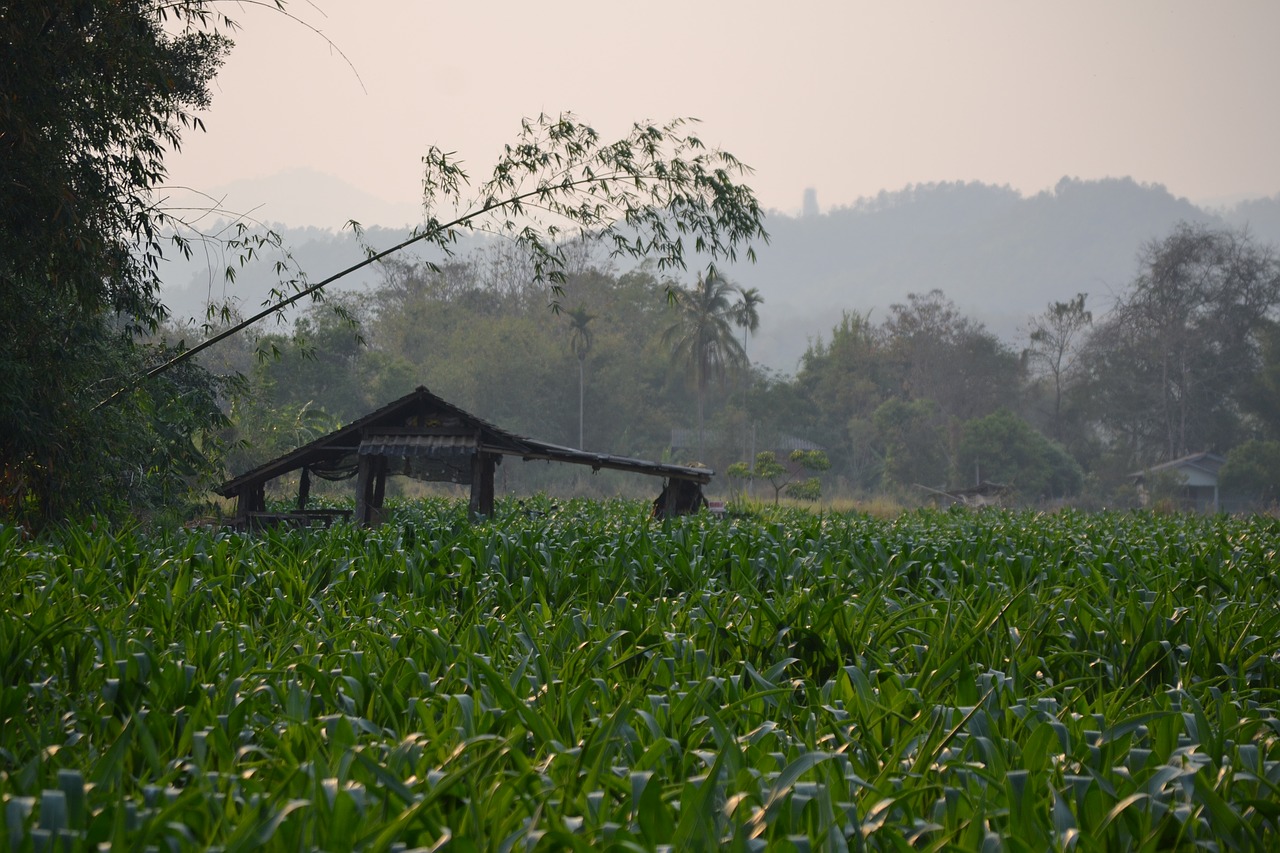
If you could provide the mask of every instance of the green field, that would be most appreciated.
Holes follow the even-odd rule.
[[[503,504],[493,523],[467,524],[464,505],[441,501],[402,506],[384,528],[260,533],[68,529],[31,540],[0,526],[0,783],[2,831],[12,849],[298,850],[759,849],[987,850],[1276,849],[1280,837],[1280,521],[1267,517],[1240,519],[1129,514],[911,513],[892,520],[783,510],[766,518],[649,520],[642,503]]]

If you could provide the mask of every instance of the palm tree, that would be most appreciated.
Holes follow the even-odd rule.
[[[728,370],[742,367],[746,362],[745,351],[733,332],[738,317],[735,296],[742,292],[737,287],[718,275],[710,274],[704,278],[700,275],[693,289],[680,289],[677,295],[678,317],[662,336],[663,345],[671,348],[673,362],[691,372],[697,396],[698,457],[704,456],[704,424],[705,396],[712,378],[722,382]]]
[[[584,446],[584,372],[585,360],[593,342],[593,334],[589,326],[595,315],[589,313],[581,306],[566,311],[570,326],[570,347],[579,364],[579,439],[578,446],[581,450]]]
[[[748,423],[747,406],[747,398],[750,382],[749,360],[746,356],[747,335],[754,335],[758,328],[760,321],[758,307],[765,301],[757,287],[741,289],[739,302],[734,307],[734,323],[743,329],[743,352],[748,368],[744,375],[742,386],[743,403],[742,408],[744,421],[743,436],[743,458],[751,458],[754,448],[750,454],[747,450]]]
[[[735,325],[743,329],[743,350],[745,355],[747,335],[755,333],[758,329],[760,321],[758,307],[765,301],[758,288],[754,288],[740,289],[740,298],[733,310],[733,318]]]

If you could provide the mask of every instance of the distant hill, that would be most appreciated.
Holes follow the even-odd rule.
[[[290,228],[273,224],[282,241],[281,250],[264,249],[257,258],[242,266],[234,254],[222,252],[204,253],[204,247],[197,245],[192,260],[172,259],[164,261],[161,270],[165,301],[174,320],[180,322],[188,318],[202,318],[205,304],[229,298],[236,302],[244,315],[251,315],[259,309],[280,280],[275,269],[276,262],[288,264],[291,271],[285,278],[294,277],[298,268],[305,272],[310,283],[314,283],[362,261],[367,255],[351,230],[335,231],[317,228]],[[364,244],[380,249],[399,243],[408,236],[409,230],[372,227],[364,232]],[[347,290],[358,290],[380,280],[376,266],[367,268],[341,281],[336,287]],[[227,282],[224,272],[229,266],[235,270],[235,280]]]
[[[1243,201],[1229,209],[1223,210],[1220,214],[1224,220],[1236,227],[1246,227],[1257,238],[1273,244],[1280,244],[1280,194],[1272,197]]]
[[[1103,313],[1136,273],[1136,257],[1143,244],[1164,235],[1179,221],[1245,226],[1259,242],[1280,244],[1280,196],[1242,202],[1229,209],[1205,210],[1157,185],[1142,185],[1127,178],[1087,181],[1065,178],[1051,190],[1027,197],[1009,188],[975,183],[946,183],[911,186],[821,214],[795,217],[771,212],[766,223],[772,242],[760,248],[757,264],[739,263],[723,269],[739,285],[758,288],[764,297],[759,334],[748,344],[752,359],[784,372],[792,372],[811,339],[827,335],[843,311],[872,312],[873,320],[883,318],[891,304],[903,301],[908,293],[940,288],[965,312],[1014,345],[1027,318],[1050,304],[1086,291],[1095,314]],[[311,228],[281,231],[294,257],[314,282],[363,258],[363,251],[350,233]],[[221,276],[210,276],[208,263],[173,264],[166,295],[176,316],[196,313],[208,294],[222,295]],[[246,307],[256,307],[274,279],[267,264],[242,270],[234,289]],[[408,230],[369,228],[366,244],[381,249],[402,239]],[[358,288],[377,280],[376,270],[343,284]]]
[[[333,176],[300,167],[257,179],[239,181],[201,193],[184,188],[165,189],[163,206],[184,220],[193,221],[203,232],[228,237],[234,233],[229,222],[242,222],[260,231],[271,228],[283,237],[283,247],[313,283],[364,259],[365,253],[346,224],[353,219],[367,229],[365,243],[381,249],[403,240],[420,217],[417,205],[396,204],[376,197]],[[196,243],[192,260],[170,257],[160,269],[167,304],[175,320],[201,316],[208,301],[233,297],[247,315],[258,308],[278,280],[274,267],[277,261],[289,261],[281,252],[264,252],[258,260],[242,266],[236,256]],[[375,271],[367,271],[342,282],[343,287],[354,290],[378,279]],[[236,270],[235,282],[227,283],[223,272],[230,266]]]
[[[1140,185],[1128,179],[1085,181],[1062,179],[1054,189],[1027,198],[1009,188],[973,183],[949,183],[914,186],[811,217],[770,216],[767,226],[773,238],[755,266],[738,264],[729,272],[741,285],[757,287],[766,298],[758,340],[750,346],[754,356],[780,370],[793,371],[810,338],[828,333],[842,311],[872,312],[872,319],[882,318],[891,304],[904,301],[906,294],[940,288],[965,312],[1011,343],[1029,316],[1043,310],[1049,302],[1088,292],[1092,308],[1104,310],[1135,274],[1137,253],[1144,243],[1161,236],[1180,220],[1214,222],[1218,218],[1158,186]]]

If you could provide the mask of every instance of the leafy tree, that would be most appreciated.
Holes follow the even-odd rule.
[[[754,334],[758,330],[760,321],[759,312],[759,306],[765,301],[757,288],[739,289],[739,301],[734,307],[734,324],[743,329],[743,351],[745,359],[747,339],[748,334]]]
[[[908,400],[929,399],[937,404],[941,418],[947,423],[954,424],[989,414],[1002,406],[1014,404],[1021,384],[1021,364],[1016,354],[986,330],[982,324],[965,317],[940,289],[924,294],[909,294],[906,303],[892,305],[883,328],[887,346],[899,375],[899,394]]]
[[[743,368],[746,364],[745,352],[733,333],[733,325],[739,315],[735,297],[741,293],[736,286],[716,273],[699,276],[695,287],[676,291],[676,318],[663,334],[663,343],[670,348],[672,361],[690,374],[697,396],[698,454],[704,456],[705,399],[711,380],[723,381],[730,370]]]
[[[1089,338],[1086,356],[1095,419],[1136,465],[1172,459],[1194,451],[1233,445],[1244,427],[1239,408],[1250,379],[1261,367],[1267,318],[1280,302],[1280,264],[1270,249],[1256,246],[1247,234],[1182,223],[1166,238],[1148,244],[1142,252],[1140,274],[1109,316]]]
[[[944,485],[948,478],[948,458],[946,448],[946,435],[939,420],[937,404],[930,400],[914,400],[910,402],[894,397],[884,402],[873,412],[872,421],[878,442],[883,449],[883,475],[886,482],[899,486],[921,485],[925,486]]]
[[[1280,323],[1268,318],[1261,323],[1257,330],[1260,363],[1258,369],[1247,378],[1241,391],[1240,404],[1250,420],[1250,431],[1265,439],[1280,440]]]
[[[758,329],[760,324],[759,307],[765,301],[757,288],[740,288],[740,297],[734,309],[734,323],[743,330],[742,342],[744,365],[741,384],[742,396],[742,407],[740,429],[743,439],[744,449],[747,445],[748,427],[748,395],[753,378],[753,371],[747,353],[747,340],[749,335],[754,335]]]
[[[1050,385],[1052,392],[1051,434],[1056,439],[1061,441],[1063,430],[1062,406],[1065,391],[1077,377],[1077,355],[1085,330],[1092,322],[1092,313],[1085,308],[1086,294],[1080,293],[1069,301],[1052,303],[1043,313],[1031,318],[1028,337],[1030,345],[1025,352],[1028,361]]]
[[[167,215],[155,204],[154,190],[165,178],[164,156],[180,145],[183,130],[201,127],[198,112],[209,105],[209,84],[231,43],[217,31],[212,1],[193,0],[96,3],[50,0],[7,4],[0,16],[0,513],[37,522],[123,502],[122,496],[162,499],[172,493],[168,486],[142,487],[136,478],[163,472],[165,457],[174,459],[174,473],[200,467],[181,448],[211,450],[199,436],[217,428],[221,414],[204,404],[216,396],[213,380],[194,367],[164,383],[121,395],[114,412],[94,409],[119,376],[131,374],[174,352],[143,340],[165,320],[156,274]]]
[[[737,479],[765,480],[775,489],[775,506],[784,490],[792,497],[804,500],[817,500],[821,495],[821,483],[817,476],[797,481],[800,471],[822,471],[830,469],[830,462],[822,450],[804,450],[796,449],[789,456],[792,465],[788,466],[778,461],[773,451],[758,452],[753,466],[749,467],[743,462],[733,463],[727,470],[727,476]]]
[[[792,404],[790,411],[795,421],[804,425],[812,439],[828,447],[834,469],[860,487],[869,488],[876,484],[882,472],[881,455],[870,430],[871,415],[887,397],[895,392],[898,372],[890,359],[883,334],[870,320],[870,315],[845,311],[828,338],[812,341],[802,357],[794,383],[803,396],[803,405]]]
[[[544,290],[533,292],[504,277],[521,274],[513,267],[496,275],[480,274],[475,265],[488,266],[483,257],[476,256],[439,267],[396,268],[394,280],[372,293],[365,335],[370,347],[356,364],[360,379],[350,384],[358,388],[375,383],[370,360],[376,356],[412,376],[412,385],[423,384],[466,409],[514,431],[565,444],[576,443],[580,427],[577,404],[563,378],[574,358],[566,340],[569,322],[549,322]],[[581,388],[593,399],[593,444],[620,454],[656,459],[669,446],[673,414],[685,405],[680,386],[671,380],[668,353],[660,344],[661,333],[671,321],[663,284],[643,269],[617,277],[589,268],[566,278],[563,299],[591,316],[590,374],[584,371]],[[508,482],[516,482],[517,472],[535,468],[549,472],[539,486],[555,481],[559,466],[510,466],[501,473]],[[315,386],[309,384],[298,393],[314,396]]]
[[[893,393],[906,401],[929,401],[932,408],[931,430],[942,438],[943,473],[953,465],[963,423],[1017,404],[1022,384],[1023,367],[1017,355],[980,324],[963,315],[939,289],[925,294],[908,294],[907,302],[893,305],[881,331],[897,385]],[[915,458],[922,463],[927,457],[919,455],[928,442],[918,431],[924,423],[916,423]],[[886,475],[904,485],[908,482],[894,476],[894,465],[886,464]],[[916,422],[927,410],[918,408],[909,414]],[[932,463],[916,471],[923,474]]]
[[[269,388],[249,381],[247,390],[233,396],[230,402],[228,417],[234,425],[235,443],[226,454],[226,464],[233,471],[248,470],[340,428],[344,423],[310,401],[299,403],[276,403],[267,399]]]
[[[314,306],[297,318],[289,335],[275,334],[263,336],[256,341],[260,351],[272,353],[260,362],[255,370],[267,388],[266,403],[271,406],[294,409],[310,405],[346,423],[363,414],[380,401],[371,395],[376,386],[365,338],[366,311],[354,297],[344,295],[337,303],[345,306],[342,315],[333,314],[326,306]]]
[[[379,251],[369,246],[366,259],[307,287],[207,339],[142,377],[154,376],[361,269],[422,242],[449,255],[462,236],[479,231],[508,237],[530,282],[550,285],[552,310],[559,311],[564,284],[584,245],[603,245],[611,257],[643,258],[661,270],[687,268],[686,238],[692,236],[693,250],[711,260],[707,278],[715,277],[714,262],[737,259],[740,250],[754,261],[754,240],[767,241],[762,212],[752,190],[737,181],[751,170],[727,151],[706,148],[700,138],[685,131],[691,120],[678,118],[663,125],[636,124],[624,138],[604,143],[595,130],[570,113],[523,120],[516,142],[507,146],[487,179],[470,195],[470,178],[449,153],[433,145],[423,158],[424,223],[402,242]]]
[[[958,457],[959,473],[975,472],[975,478],[1014,486],[1021,494],[1032,499],[1065,497],[1077,493],[1083,484],[1083,471],[1062,446],[1046,438],[1025,421],[1006,408],[965,424]]]
[[[1280,502],[1280,441],[1250,440],[1227,453],[1226,462],[1219,471],[1220,492],[1232,499],[1240,499],[1257,504],[1273,505]]]
[[[579,419],[578,448],[584,448],[584,377],[585,361],[593,341],[593,333],[589,324],[595,319],[595,315],[589,313],[581,305],[566,312],[570,327],[570,347],[579,364]]]

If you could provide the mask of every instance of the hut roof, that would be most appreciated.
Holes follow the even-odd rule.
[[[596,470],[605,468],[708,484],[714,472],[709,469],[674,465],[560,446],[511,433],[461,409],[420,386],[412,392],[328,434],[225,482],[215,491],[229,498],[251,487],[307,466],[321,475],[352,466],[359,454],[421,457],[435,460],[482,451],[531,460],[545,460],[587,465]]]

